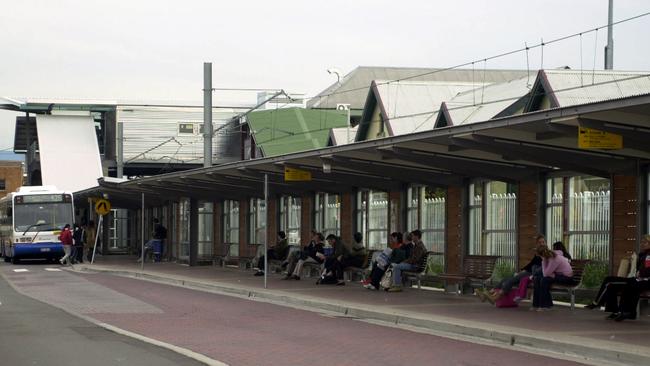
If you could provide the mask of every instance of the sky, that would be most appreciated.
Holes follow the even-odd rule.
[[[476,60],[568,35],[594,29],[607,23],[608,0],[547,0],[543,1],[493,0],[418,1],[414,0],[341,0],[315,1],[297,0],[179,1],[157,0],[68,1],[0,0],[4,3],[0,18],[0,96],[195,101],[202,100],[203,62],[213,62],[213,88],[239,88],[282,89],[313,96],[337,80],[325,70],[336,67],[344,75],[358,66],[448,67]],[[603,68],[603,49],[607,36],[605,28],[544,47],[543,67]],[[650,15],[615,26],[614,68],[620,70],[650,70]],[[614,0],[614,21],[650,12],[650,0]],[[0,152],[12,147],[15,113],[0,111]],[[527,69],[526,53],[520,53],[488,62],[475,67]],[[255,102],[255,94],[215,92],[214,104],[224,101]],[[538,69],[543,63],[538,47],[528,53],[528,68]]]

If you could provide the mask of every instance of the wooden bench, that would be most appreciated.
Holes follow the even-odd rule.
[[[360,274],[362,278],[368,277],[370,270],[370,266],[372,262],[373,256],[375,252],[378,252],[378,250],[372,250],[368,249],[366,256],[363,263],[361,267],[346,267],[344,270],[344,279],[348,281],[352,281],[352,277],[356,274]]]
[[[417,265],[416,269],[409,271],[402,271],[402,278],[403,282],[410,281],[412,287],[413,280],[415,280],[417,284],[417,288],[421,290],[421,284],[422,280],[428,278],[426,277],[432,278],[436,276],[431,276],[427,275],[427,267],[429,260],[435,256],[439,256],[444,255],[444,253],[431,251],[429,251],[423,257]]]
[[[463,258],[463,262],[462,273],[458,274],[440,274],[433,276],[436,279],[444,281],[446,283],[454,283],[458,285],[458,293],[462,294],[466,284],[479,283],[481,287],[485,287],[487,282],[491,279],[495,266],[497,260],[500,256],[472,255],[468,255]]]
[[[568,293],[570,300],[570,308],[572,312],[575,308],[575,290],[582,286],[582,280],[584,272],[586,265],[590,263],[590,260],[572,260],[571,265],[573,273],[572,280],[573,278],[573,284],[569,285],[553,284],[551,287],[551,293],[555,292]]]
[[[230,255],[230,245],[221,245],[219,249],[220,253],[215,256],[215,264],[219,263],[221,267],[232,265],[245,269],[253,269],[253,262],[257,255],[259,244],[249,244],[243,247],[239,246],[239,255]]]

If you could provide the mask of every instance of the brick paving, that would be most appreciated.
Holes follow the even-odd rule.
[[[51,288],[66,286],[68,298],[98,299],[77,309],[99,320],[124,329],[187,348],[233,365],[292,364],[327,365],[392,365],[400,363],[483,365],[525,363],[529,365],[548,363],[546,358],[396,329],[383,327],[342,317],[325,317],[321,314],[275,305],[109,275],[60,273],[71,278],[61,285],[59,280],[44,286],[31,285],[26,274],[6,274],[6,276],[35,296],[41,296],[61,306],[73,306],[81,301],[56,299],[61,292]],[[548,313],[531,313],[524,307],[516,309],[498,309],[479,302],[473,297],[410,289],[400,293],[389,293],[365,290],[354,282],[342,287],[314,285],[315,279],[296,281],[282,281],[278,275],[269,277],[269,291],[307,299],[379,309],[388,313],[416,315],[420,317],[441,318],[490,327],[506,327],[525,333],[536,333],[553,338],[570,337],[603,341],[612,346],[632,345],[644,351],[649,348],[650,317],[645,316],[642,320],[619,323],[606,322],[602,313],[578,309],[573,313],[562,307]],[[145,264],[145,272],[177,280],[181,279],[264,292],[262,277],[253,277],[251,271],[210,267],[191,267],[170,263]],[[106,257],[93,267],[136,273],[140,268],[134,259],[126,257]],[[552,364],[572,364],[552,359]],[[105,305],[115,300],[115,306]]]

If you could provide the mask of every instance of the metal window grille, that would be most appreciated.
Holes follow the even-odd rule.
[[[280,229],[284,231],[287,236],[287,240],[289,244],[299,244],[300,242],[301,207],[301,202],[300,198],[289,196],[283,196],[280,201]]]
[[[213,202],[198,201],[198,256],[202,258],[211,258],[213,254],[213,235],[214,231],[213,224]]]
[[[248,222],[249,226],[249,244],[262,244],[265,242],[266,234],[266,211],[265,200],[257,198],[252,198],[249,202],[249,218]]]
[[[224,245],[229,245],[229,254],[233,256],[239,256],[239,201],[231,200],[225,200],[224,203],[223,222],[224,231]]]

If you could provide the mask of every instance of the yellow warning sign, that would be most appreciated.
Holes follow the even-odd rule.
[[[109,201],[105,199],[98,199],[95,203],[95,210],[98,215],[105,215],[109,213],[111,209],[111,205]]]
[[[623,149],[623,139],[621,135],[584,127],[579,127],[578,140],[578,147],[585,149],[595,148],[600,149]]]
[[[304,170],[286,167],[285,166],[284,175],[285,181],[311,181],[312,177],[311,172]]]

